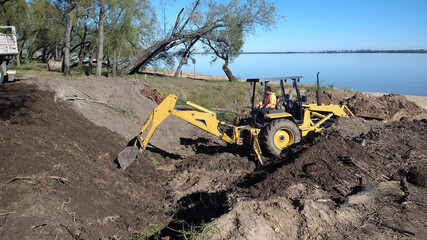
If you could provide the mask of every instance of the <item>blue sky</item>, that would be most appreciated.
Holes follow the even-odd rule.
[[[326,1],[314,0],[299,1],[283,0],[272,1],[280,13],[286,18],[277,23],[277,27],[266,33],[260,29],[255,36],[248,36],[245,43],[244,51],[304,51],[337,50],[376,49],[380,50],[395,49],[427,49],[427,0],[361,0],[357,1],[349,0],[330,0]],[[168,20],[173,23],[180,9],[188,5],[189,1],[179,0],[166,0],[168,7],[166,11]],[[156,7],[160,7],[159,0],[155,0],[151,3]]]

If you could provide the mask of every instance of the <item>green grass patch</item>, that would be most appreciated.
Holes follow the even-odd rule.
[[[224,109],[228,109],[235,112],[239,112],[251,105],[250,103],[250,99],[252,92],[252,87],[249,83],[239,82],[217,81],[211,81],[195,80],[183,78],[147,76],[146,79],[149,84],[158,90],[159,90],[163,98],[170,94],[175,94],[178,98],[195,103],[209,109],[213,110],[219,108]],[[228,112],[222,112],[218,111],[217,114],[221,120],[229,120],[230,118],[234,119],[235,114]]]
[[[155,239],[159,239],[160,235],[161,235],[161,231],[163,227],[161,224],[151,224],[147,229],[135,235],[133,239],[138,240],[145,240],[152,239],[152,237],[155,237]]]
[[[190,224],[182,220],[181,220],[174,222],[181,225],[183,229],[170,229],[176,232],[180,233],[180,235],[181,239],[192,240],[204,239],[208,239],[212,238],[212,236],[219,233],[219,231],[215,225],[216,224],[209,224],[202,222],[200,225]]]
[[[315,92],[317,91],[317,86],[315,85],[301,84],[300,88],[303,89],[304,89],[308,92],[306,93]],[[322,91],[331,90],[334,88],[334,85],[329,85],[331,86],[320,86],[320,90]]]
[[[47,64],[40,61],[33,61],[31,62],[22,64],[19,66],[15,66],[16,71],[17,70],[32,71],[47,71]]]
[[[28,75],[35,75],[39,77],[49,78],[56,77],[54,78],[65,77],[63,72],[52,72],[47,70],[47,63],[45,63],[40,60],[33,60],[28,63],[23,63],[19,66],[14,67],[17,73],[17,74]],[[80,67],[72,67],[70,71],[70,75],[75,77],[82,76],[91,76],[95,75],[96,63],[91,67],[87,64]],[[107,75],[111,76],[111,68],[109,74],[107,74],[108,69],[104,66],[102,69],[102,75],[107,77]],[[70,65],[77,63],[78,62],[71,62]]]
[[[126,104],[125,106],[119,109],[119,113],[125,117],[126,118],[134,122],[138,123],[140,120],[139,116],[133,106],[129,104]]]

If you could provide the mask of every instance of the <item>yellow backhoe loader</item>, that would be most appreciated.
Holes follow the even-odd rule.
[[[301,76],[267,78],[247,79],[253,86],[251,113],[251,118],[242,125],[236,126],[218,120],[215,112],[191,102],[182,100],[171,94],[164,99],[154,110],[142,127],[140,132],[118,156],[118,162],[123,169],[129,166],[146,147],[155,130],[169,115],[173,115],[186,121],[218,137],[231,144],[244,145],[251,145],[257,158],[264,165],[264,160],[263,155],[277,156],[284,150],[293,144],[297,143],[302,139],[311,133],[320,132],[322,124],[334,117],[347,117],[354,114],[345,105],[341,106],[332,104],[328,105],[321,104],[319,93],[317,96],[317,104],[302,104],[307,101],[307,96],[301,96],[298,86]],[[256,84],[259,83],[264,86],[264,99],[267,103],[267,88],[269,82],[280,82],[281,95],[278,99],[276,108],[256,107],[255,102]],[[296,91],[297,99],[291,100],[290,95],[285,93],[285,83],[291,80]],[[177,110],[176,106],[177,100],[191,107],[191,110]],[[231,129],[232,134],[228,135],[219,126]],[[320,92],[318,83],[318,93]]]

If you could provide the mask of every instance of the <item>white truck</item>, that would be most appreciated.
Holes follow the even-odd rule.
[[[7,70],[8,66],[14,56],[18,54],[17,40],[16,35],[15,26],[0,26],[0,84],[5,82],[14,80],[14,76],[16,72],[13,70]]]

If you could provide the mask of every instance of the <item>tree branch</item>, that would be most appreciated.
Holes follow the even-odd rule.
[[[197,0],[197,1],[191,12],[186,21],[183,25],[179,31],[181,33],[185,27],[188,23],[191,18],[192,18],[195,11],[200,2],[200,0]]]
[[[179,25],[180,21],[180,17],[184,10],[184,8],[182,8],[178,15],[173,29],[171,35],[172,36],[174,35]]]

